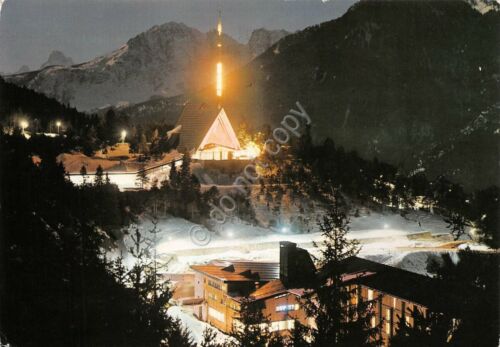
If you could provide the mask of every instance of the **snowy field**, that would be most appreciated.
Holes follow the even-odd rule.
[[[314,256],[319,252],[312,242],[321,243],[321,236],[316,227],[312,228],[310,232],[301,234],[293,233],[285,228],[278,230],[259,227],[240,222],[225,223],[218,232],[211,232],[202,227],[180,218],[161,219],[158,225],[159,232],[156,242],[157,255],[168,264],[167,273],[180,273],[189,272],[189,265],[208,263],[212,259],[279,261],[279,241],[291,241],[308,250]],[[473,244],[466,240],[454,242],[443,220],[431,214],[418,212],[410,215],[406,219],[396,214],[388,214],[372,213],[351,218],[349,237],[359,239],[361,246],[360,256],[372,260],[419,273],[425,274],[427,259],[442,252],[453,252],[460,247],[469,246],[481,249],[486,248]],[[145,221],[139,225],[144,234],[151,229],[151,222]],[[125,243],[130,248],[131,240],[126,238]],[[204,243],[196,242],[200,235]],[[125,261],[133,261],[126,257]]]

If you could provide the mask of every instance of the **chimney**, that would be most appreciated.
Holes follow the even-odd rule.
[[[295,276],[296,265],[294,260],[294,256],[296,251],[297,245],[294,243],[286,241],[280,241],[280,279],[285,286],[287,286],[292,283]]]
[[[316,270],[313,262],[307,250],[300,248],[294,243],[286,241],[280,241],[280,279],[285,287],[290,288],[309,288],[315,281]]]

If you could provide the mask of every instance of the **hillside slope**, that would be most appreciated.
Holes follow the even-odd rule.
[[[447,141],[497,102],[499,89],[500,14],[494,10],[482,15],[463,1],[368,1],[357,3],[342,17],[288,36],[245,67],[227,76],[224,104],[234,120],[244,120],[256,126],[264,124],[277,124],[298,99],[305,106],[313,120],[312,131],[318,141],[331,136],[335,142],[368,158],[376,157],[411,170],[418,168],[422,161],[421,154]],[[461,159],[470,166],[497,155],[498,134],[488,132],[490,146],[481,148],[488,155],[470,150]],[[479,173],[468,182],[469,177],[461,177],[462,182],[475,186],[496,183],[498,168],[495,162],[489,162],[489,172]],[[211,89],[190,97],[210,99],[214,93]],[[498,109],[494,108],[489,117],[498,117]],[[433,174],[443,169],[428,168]]]

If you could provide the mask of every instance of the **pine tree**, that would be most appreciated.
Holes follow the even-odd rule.
[[[267,347],[285,347],[286,345],[285,338],[279,333],[281,332],[274,332],[269,334],[269,338],[268,340]]]
[[[149,182],[149,178],[146,171],[146,167],[145,164],[142,164],[138,172],[137,171],[136,181],[136,185],[137,185],[142,189],[146,188],[145,187]]]
[[[471,226],[471,224],[467,221],[463,215],[456,213],[452,212],[443,220],[448,224],[447,228],[451,230],[451,234],[453,235],[454,239],[455,240],[459,240],[461,236],[465,234],[465,227],[467,226]]]
[[[418,309],[413,310],[409,310],[404,315],[409,315],[413,318],[413,323],[411,326],[407,324],[404,317],[399,317],[399,321],[396,329],[396,333],[390,340],[390,347],[426,347],[443,346],[448,345],[451,329],[452,331],[451,321],[447,320],[444,315],[430,312],[426,315]]]
[[[80,170],[80,174],[82,177],[82,181],[84,185],[86,182],[87,170],[85,166],[83,164]]]
[[[170,167],[169,178],[170,186],[172,187],[176,187],[178,182],[178,174],[175,160],[174,159],[171,163]]]
[[[334,201],[330,208],[319,223],[318,223],[324,240],[320,252],[320,265],[322,269],[323,277],[321,281],[307,297],[305,306],[309,316],[315,318],[316,328],[312,330],[312,346],[352,346],[354,341],[359,346],[370,346],[375,344],[373,340],[375,333],[369,326],[366,307],[356,306],[351,305],[352,298],[356,294],[354,289],[345,286],[342,282],[342,261],[359,253],[359,244],[357,240],[347,239],[349,221],[345,213],[339,205],[342,197],[334,191]]]
[[[203,332],[202,340],[200,346],[201,347],[222,347],[222,345],[216,342],[216,337],[217,335],[214,329],[209,328],[205,328]]]
[[[191,181],[191,171],[190,167],[191,163],[191,156],[189,152],[185,152],[183,156],[181,165],[181,169],[179,175],[180,180],[182,184],[184,184]]]
[[[148,147],[146,135],[145,135],[143,131],[140,136],[140,138],[138,146],[138,152],[142,154],[148,154],[149,149]]]
[[[430,299],[435,299],[434,307],[439,307],[439,312],[453,312],[452,316],[447,319],[458,324],[452,335],[452,343],[456,346],[497,346],[500,327],[498,308],[494,303],[498,303],[500,294],[498,277],[498,272],[491,269],[498,269],[499,259],[498,254],[478,252],[467,250],[461,250],[457,255],[443,254],[440,259],[432,260],[428,265],[427,271],[435,275],[447,285],[439,293],[433,292],[428,294]],[[440,299],[446,295],[446,300]]]
[[[96,169],[94,181],[94,184],[98,186],[102,186],[104,183],[104,176],[103,178],[104,173],[103,169],[100,164],[98,166]]]
[[[196,345],[193,340],[193,339],[187,329],[183,327],[180,320],[174,320],[171,328],[168,335],[167,342],[167,347],[196,347]]]
[[[185,218],[193,218],[193,213],[194,203],[198,204],[200,201],[200,185],[195,176],[191,174],[191,158],[190,153],[186,152],[183,157],[180,171],[178,174],[178,181],[179,185],[178,194],[183,198],[183,203],[178,206],[180,215]]]
[[[238,323],[234,328],[230,335],[237,341],[237,346],[242,347],[266,347],[270,338],[270,334],[267,325],[268,321],[262,312],[263,304],[259,301],[254,301],[249,298],[244,298],[241,303],[239,314],[236,319]]]
[[[128,284],[134,291],[136,296],[140,298],[136,312],[139,320],[148,322],[149,330],[153,337],[163,339],[168,342],[167,346],[191,347],[195,346],[191,337],[187,331],[182,327],[180,321],[171,319],[167,314],[168,304],[172,296],[168,283],[162,280],[160,274],[161,267],[157,260],[156,247],[159,240],[158,235],[160,232],[157,219],[153,216],[151,220],[152,225],[147,234],[143,234],[138,227],[134,228],[130,237],[132,242],[129,252],[133,257],[135,262],[127,277]]]
[[[303,324],[299,321],[295,320],[294,324],[294,328],[291,332],[287,339],[286,344],[289,347],[311,347],[310,339],[311,341],[311,329]]]
[[[155,129],[152,134],[151,137],[150,154],[154,157],[158,159],[160,158],[163,153],[163,149],[161,145],[162,140],[159,135],[158,129]]]

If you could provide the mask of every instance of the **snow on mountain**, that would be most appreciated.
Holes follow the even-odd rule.
[[[483,14],[488,12],[491,11],[500,11],[500,0],[464,0],[468,3],[475,9],[481,13]]]
[[[40,71],[8,76],[7,80],[45,94],[80,110],[89,110],[126,103],[132,104],[145,101],[158,96],[170,97],[205,87],[214,82],[213,66],[217,57],[215,31],[204,33],[180,23],[170,22],[163,25],[155,26],[131,39],[124,45],[111,53],[81,64],[66,66],[69,61],[61,52],[54,51]],[[239,43],[227,35],[223,35],[223,58],[225,70],[227,72],[249,61],[252,57],[248,46]],[[255,41],[259,51],[269,46],[284,33],[267,32],[261,35],[262,39]]]
[[[74,64],[72,58],[68,57],[65,56],[61,51],[55,50],[50,53],[50,54],[47,61],[41,65],[40,69],[44,69],[45,67],[58,65],[63,66],[69,66]]]
[[[212,35],[202,33],[183,24],[171,22],[153,28],[132,38],[123,46],[111,53],[84,63],[67,67],[61,66],[49,66],[35,73],[12,75],[8,80],[55,98],[64,103],[68,103],[81,110],[95,109],[108,105],[115,105],[124,101],[133,103],[148,100],[152,95],[172,96],[183,93],[188,89],[211,81],[208,72],[203,73],[203,68],[210,59]],[[226,36],[225,42],[236,55],[244,47]]]

